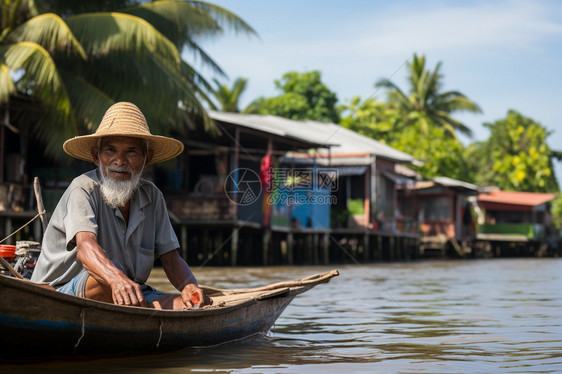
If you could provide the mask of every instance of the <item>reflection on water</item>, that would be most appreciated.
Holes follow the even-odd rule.
[[[440,373],[477,372],[560,372],[562,368],[562,302],[561,275],[562,259],[503,259],[468,261],[435,261],[411,263],[339,266],[340,276],[297,297],[282,315],[268,335],[208,348],[187,349],[170,353],[137,357],[91,359],[87,361],[59,361],[0,367],[1,372],[23,372],[188,373],[323,373],[424,372]],[[246,288],[284,280],[294,279],[330,269],[320,267],[271,267],[267,268],[193,268],[201,284],[223,288]],[[151,284],[163,290],[170,290],[162,272],[158,268],[151,277]]]

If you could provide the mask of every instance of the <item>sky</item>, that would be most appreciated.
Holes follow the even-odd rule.
[[[489,131],[482,124],[505,118],[509,109],[513,109],[534,120],[553,132],[546,140],[551,149],[562,150],[562,1],[554,0],[508,0],[488,1],[404,0],[400,1],[358,0],[211,0],[210,2],[228,9],[243,19],[256,30],[258,37],[250,37],[227,30],[222,37],[200,41],[200,45],[218,63],[228,76],[218,80],[230,86],[237,77],[248,78],[248,85],[241,99],[241,109],[260,96],[276,96],[280,94],[273,82],[289,71],[305,72],[319,69],[324,85],[337,94],[339,105],[348,102],[356,95],[364,99],[375,97],[381,101],[387,100],[383,92],[373,86],[381,78],[390,79],[404,90],[408,90],[406,62],[415,54],[426,56],[426,66],[432,69],[440,62],[443,76],[443,91],[458,90],[481,107],[482,114],[462,113],[453,116],[473,130],[473,138],[460,138],[465,145],[488,139]],[[562,182],[562,163],[554,161],[558,180]],[[202,73],[210,79],[214,77],[209,70],[201,69]],[[200,69],[197,60],[184,56]]]

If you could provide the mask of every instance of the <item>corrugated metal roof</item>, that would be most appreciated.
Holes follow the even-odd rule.
[[[349,154],[365,153],[396,162],[405,162],[409,163],[417,161],[414,157],[382,143],[335,124],[313,121],[297,121],[270,115],[258,115],[234,113],[229,113],[210,111],[209,116],[216,120],[282,136],[300,139],[326,147],[330,147],[330,154]],[[320,149],[319,153],[328,153],[327,149]]]
[[[431,188],[438,185],[450,188],[459,191],[459,190],[478,191],[480,187],[476,185],[447,177],[436,177],[431,180],[427,181],[416,181],[416,189],[421,190]]]
[[[342,166],[337,168],[337,172],[339,177],[346,176],[352,176],[361,175],[365,174],[367,170],[367,166]]]
[[[392,181],[397,185],[404,186],[415,186],[416,182],[414,179],[401,175],[385,171],[381,173],[386,177],[390,179]]]
[[[371,138],[365,136],[341,126],[331,123],[325,123],[313,121],[306,121],[307,125],[314,129],[314,131],[326,144],[327,142],[338,144],[330,148],[331,154],[362,153],[366,153],[397,162],[404,162],[411,163],[417,160],[413,156],[403,152]],[[320,150],[320,153],[328,151]]]
[[[329,147],[335,143],[326,143],[314,133],[314,130],[306,126],[304,121],[296,121],[270,115],[259,115],[235,113],[230,113],[209,111],[209,114],[212,119],[228,123],[259,131],[289,138],[296,139],[314,144],[318,146],[322,146]]]
[[[473,184],[458,180],[447,177],[436,177],[432,179],[437,183],[447,187],[460,188],[476,191],[479,189],[479,186]]]
[[[510,191],[495,190],[487,193],[479,194],[478,199],[479,202],[490,202],[494,203],[507,204],[531,206],[538,206],[556,198],[556,194],[546,193],[520,192]]]
[[[297,154],[295,155],[288,151],[287,155],[280,158],[280,162],[287,164],[293,163],[303,165],[317,165],[327,167],[352,166],[371,165],[372,161],[371,157],[340,157],[336,158],[320,157],[315,157],[315,155],[307,155]]]

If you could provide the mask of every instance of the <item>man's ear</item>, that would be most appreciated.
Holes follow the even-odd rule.
[[[152,149],[149,149],[147,152],[146,160],[145,163],[145,167],[150,164],[151,160],[152,160],[153,156],[154,153]]]
[[[98,148],[94,147],[92,149],[91,147],[91,152],[94,162],[95,165],[98,166],[99,166],[99,159],[98,154],[99,156],[99,152]]]

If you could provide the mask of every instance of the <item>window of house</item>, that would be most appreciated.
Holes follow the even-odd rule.
[[[424,216],[425,220],[451,220],[451,199],[448,197],[437,197],[435,198],[427,198],[420,200],[419,205],[421,210],[423,208]]]

